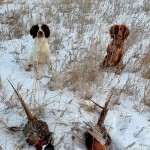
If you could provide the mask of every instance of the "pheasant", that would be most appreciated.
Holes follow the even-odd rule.
[[[107,114],[108,110],[108,106],[110,99],[109,97],[109,100],[106,102],[104,107],[98,106],[103,109],[101,113],[97,123],[96,125],[92,125],[91,123],[85,123],[88,127],[82,136],[84,136],[84,138],[79,137],[76,133],[73,132],[72,135],[72,139],[81,149],[88,150],[110,150],[111,140],[111,138],[106,129],[104,125],[105,118]]]
[[[25,103],[22,97],[21,96],[14,87],[12,83],[7,79],[10,84],[14,90],[27,116],[28,120],[28,121],[23,128],[23,132],[25,137],[26,137],[26,142],[30,145],[35,146],[36,150],[42,150],[42,146],[47,144],[50,145],[51,145],[50,150],[54,150],[54,146],[52,144],[52,132],[50,132],[48,127],[47,123],[41,120],[38,120],[35,116],[34,117],[31,113]]]
[[[106,129],[104,125],[104,121],[107,114],[108,109],[107,109],[109,101],[107,101],[104,106],[99,118],[96,126],[95,126],[88,124],[87,125],[91,128],[88,128],[84,135],[85,135],[85,144],[87,148],[87,150],[108,150],[111,144],[111,138]]]

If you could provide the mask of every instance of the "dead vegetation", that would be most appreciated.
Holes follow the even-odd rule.
[[[143,67],[142,70],[142,77],[146,79],[150,79],[150,49],[146,54],[144,58],[142,60]]]
[[[145,0],[143,3],[143,5],[142,9],[144,12],[149,13],[150,9],[149,7],[150,3],[150,1],[149,0]]]
[[[109,5],[105,11],[102,6],[106,6],[104,1],[83,0],[79,1],[67,0],[62,0],[60,1],[53,1],[44,3],[40,2],[40,7],[46,9],[36,17],[30,14],[30,12],[38,7],[37,3],[34,2],[34,6],[31,10],[27,4],[23,3],[19,10],[7,10],[4,16],[2,16],[1,24],[7,26],[8,30],[2,27],[2,35],[3,40],[8,38],[11,39],[15,38],[19,38],[28,33],[29,28],[31,24],[35,23],[39,18],[43,21],[48,23],[51,27],[51,37],[49,41],[51,47],[51,51],[56,57],[56,64],[60,63],[59,62],[58,57],[60,48],[61,50],[64,46],[64,42],[67,42],[68,47],[64,47],[69,51],[69,62],[67,57],[63,63],[62,70],[59,70],[63,77],[59,78],[59,72],[54,72],[55,76],[49,83],[48,88],[51,90],[55,90],[61,88],[68,87],[73,91],[82,91],[79,95],[83,93],[83,99],[90,98],[93,92],[90,88],[95,84],[97,84],[97,86],[101,86],[104,74],[99,71],[98,68],[102,57],[105,53],[107,45],[106,41],[102,43],[101,42],[102,37],[99,30],[103,30],[101,26],[102,24],[101,22],[106,22],[109,24],[106,29],[104,27],[104,30],[107,34],[109,25],[113,23],[112,15],[117,21],[117,16],[119,15],[123,8],[127,10],[129,14],[133,15],[134,13],[138,13],[139,7],[134,8],[132,5],[135,1],[130,2],[130,1],[123,2],[119,1],[114,1],[114,6],[116,7],[115,12],[111,12],[113,6]],[[125,46],[128,54],[130,49],[134,45],[141,40],[142,35],[144,31],[143,27],[147,24],[144,21],[140,23],[135,17],[130,26],[131,34]],[[142,74],[143,77],[149,79],[149,55],[146,55],[144,59],[141,61],[144,66],[143,69],[144,74]],[[133,65],[135,65],[136,69],[130,68],[131,72],[137,73],[141,68],[137,67],[137,63],[133,62]],[[72,37],[68,42],[66,37],[68,37],[70,33],[75,31],[75,41]],[[89,32],[92,28],[96,31],[91,32],[89,39],[85,39],[84,35]],[[147,10],[148,1],[144,1],[142,9],[146,12]],[[59,28],[61,25],[65,28],[65,32],[61,32]],[[101,20],[100,23],[96,26],[97,17]],[[126,6],[129,2],[130,6]],[[55,12],[53,7],[51,6],[55,6]],[[89,42],[85,42],[85,40],[89,40]],[[89,43],[85,46],[84,45],[85,43]],[[44,16],[41,16],[43,12]],[[25,17],[27,21],[25,23]],[[138,47],[138,51],[141,49]],[[85,94],[90,92],[91,94]],[[108,0],[107,3],[111,2]]]
[[[4,4],[3,3],[3,0],[0,0],[0,5]]]
[[[145,0],[142,7],[137,5],[135,8],[136,0],[131,1],[129,0],[125,1],[97,0],[63,0],[59,1],[54,0],[50,1],[47,0],[46,3],[41,2],[40,4],[34,2],[32,9],[26,3],[22,3],[22,6],[18,9],[6,10],[5,15],[0,15],[1,23],[1,34],[0,41],[8,40],[17,38],[21,38],[25,35],[28,35],[31,25],[42,22],[46,22],[50,26],[51,34],[49,41],[52,56],[54,57],[53,60],[54,69],[52,73],[53,74],[52,78],[48,79],[48,83],[41,86],[44,88],[46,94],[52,91],[62,90],[67,89],[76,95],[81,103],[79,108],[89,112],[94,112],[96,107],[90,104],[87,106],[86,102],[94,97],[97,93],[102,96],[104,91],[108,92],[112,83],[115,84],[115,79],[118,79],[118,85],[121,81],[126,80],[123,87],[121,86],[116,87],[112,100],[112,109],[117,107],[128,100],[135,103],[133,109],[140,113],[145,112],[149,112],[150,104],[149,94],[150,85],[148,84],[150,77],[150,50],[143,59],[141,55],[133,58],[143,51],[149,50],[142,46],[141,40],[149,37],[149,23],[145,19],[149,13],[149,0]],[[126,52],[124,59],[124,63],[129,65],[128,69],[125,68],[125,70],[120,78],[113,76],[111,71],[107,70],[101,71],[99,69],[99,64],[106,53],[106,49],[109,42],[108,31],[109,27],[113,24],[120,23],[128,22],[131,33],[125,45]],[[41,104],[34,98],[35,90],[29,93],[28,89],[24,93],[21,89],[21,85],[18,85],[25,98],[29,103],[32,112],[37,116],[41,118],[44,117],[47,112],[46,108],[51,102],[48,98],[46,101],[43,97],[43,103]],[[17,109],[18,113],[22,118],[23,110],[19,107],[14,95],[8,95],[4,88],[2,79],[0,77],[0,101],[6,105],[6,112],[12,111]],[[27,49],[26,45],[22,45],[22,48],[18,50],[20,54],[14,53],[14,57],[15,63],[23,68],[23,63],[22,59]],[[140,88],[139,83],[143,85],[145,89],[141,97],[139,93]],[[140,13],[142,9],[147,15],[143,17],[144,19],[140,19]],[[122,18],[121,14],[131,16],[131,18]],[[124,79],[124,74],[131,73],[128,77]],[[143,78],[137,79],[141,73]],[[39,89],[39,93],[43,93],[43,89]],[[132,58],[131,61],[128,62],[128,58]],[[12,0],[7,3],[13,3]],[[1,0],[0,5],[4,2]],[[61,53],[65,50],[65,54]],[[63,113],[67,113],[66,109]]]

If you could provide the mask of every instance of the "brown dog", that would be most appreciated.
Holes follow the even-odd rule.
[[[117,66],[116,69],[115,74],[120,74],[123,66],[123,62],[124,46],[124,41],[126,40],[130,33],[129,29],[125,24],[119,25],[115,24],[117,25],[113,25],[110,29],[109,31],[110,33],[110,37],[113,39],[109,45],[108,44],[107,50],[107,54],[104,59],[102,63],[103,68],[104,67]]]

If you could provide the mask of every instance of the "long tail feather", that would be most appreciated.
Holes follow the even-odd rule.
[[[29,121],[33,120],[34,119],[36,118],[34,117],[33,117],[31,113],[27,107],[22,97],[15,88],[11,82],[7,79],[10,84],[14,90],[21,104],[24,109]]]
[[[108,109],[108,105],[110,101],[114,91],[112,91],[108,99],[105,103],[105,106],[104,106],[102,111],[98,120],[97,125],[103,125],[106,117],[107,115]]]

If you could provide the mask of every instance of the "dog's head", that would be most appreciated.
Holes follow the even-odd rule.
[[[49,27],[45,24],[41,24],[43,25],[35,25],[31,27],[30,32],[31,35],[34,39],[35,37],[39,38],[43,37],[48,38],[50,35],[50,31]]]
[[[110,32],[111,39],[112,38],[118,40],[126,40],[130,33],[129,28],[124,24],[120,25],[114,25],[111,27],[109,32]]]

